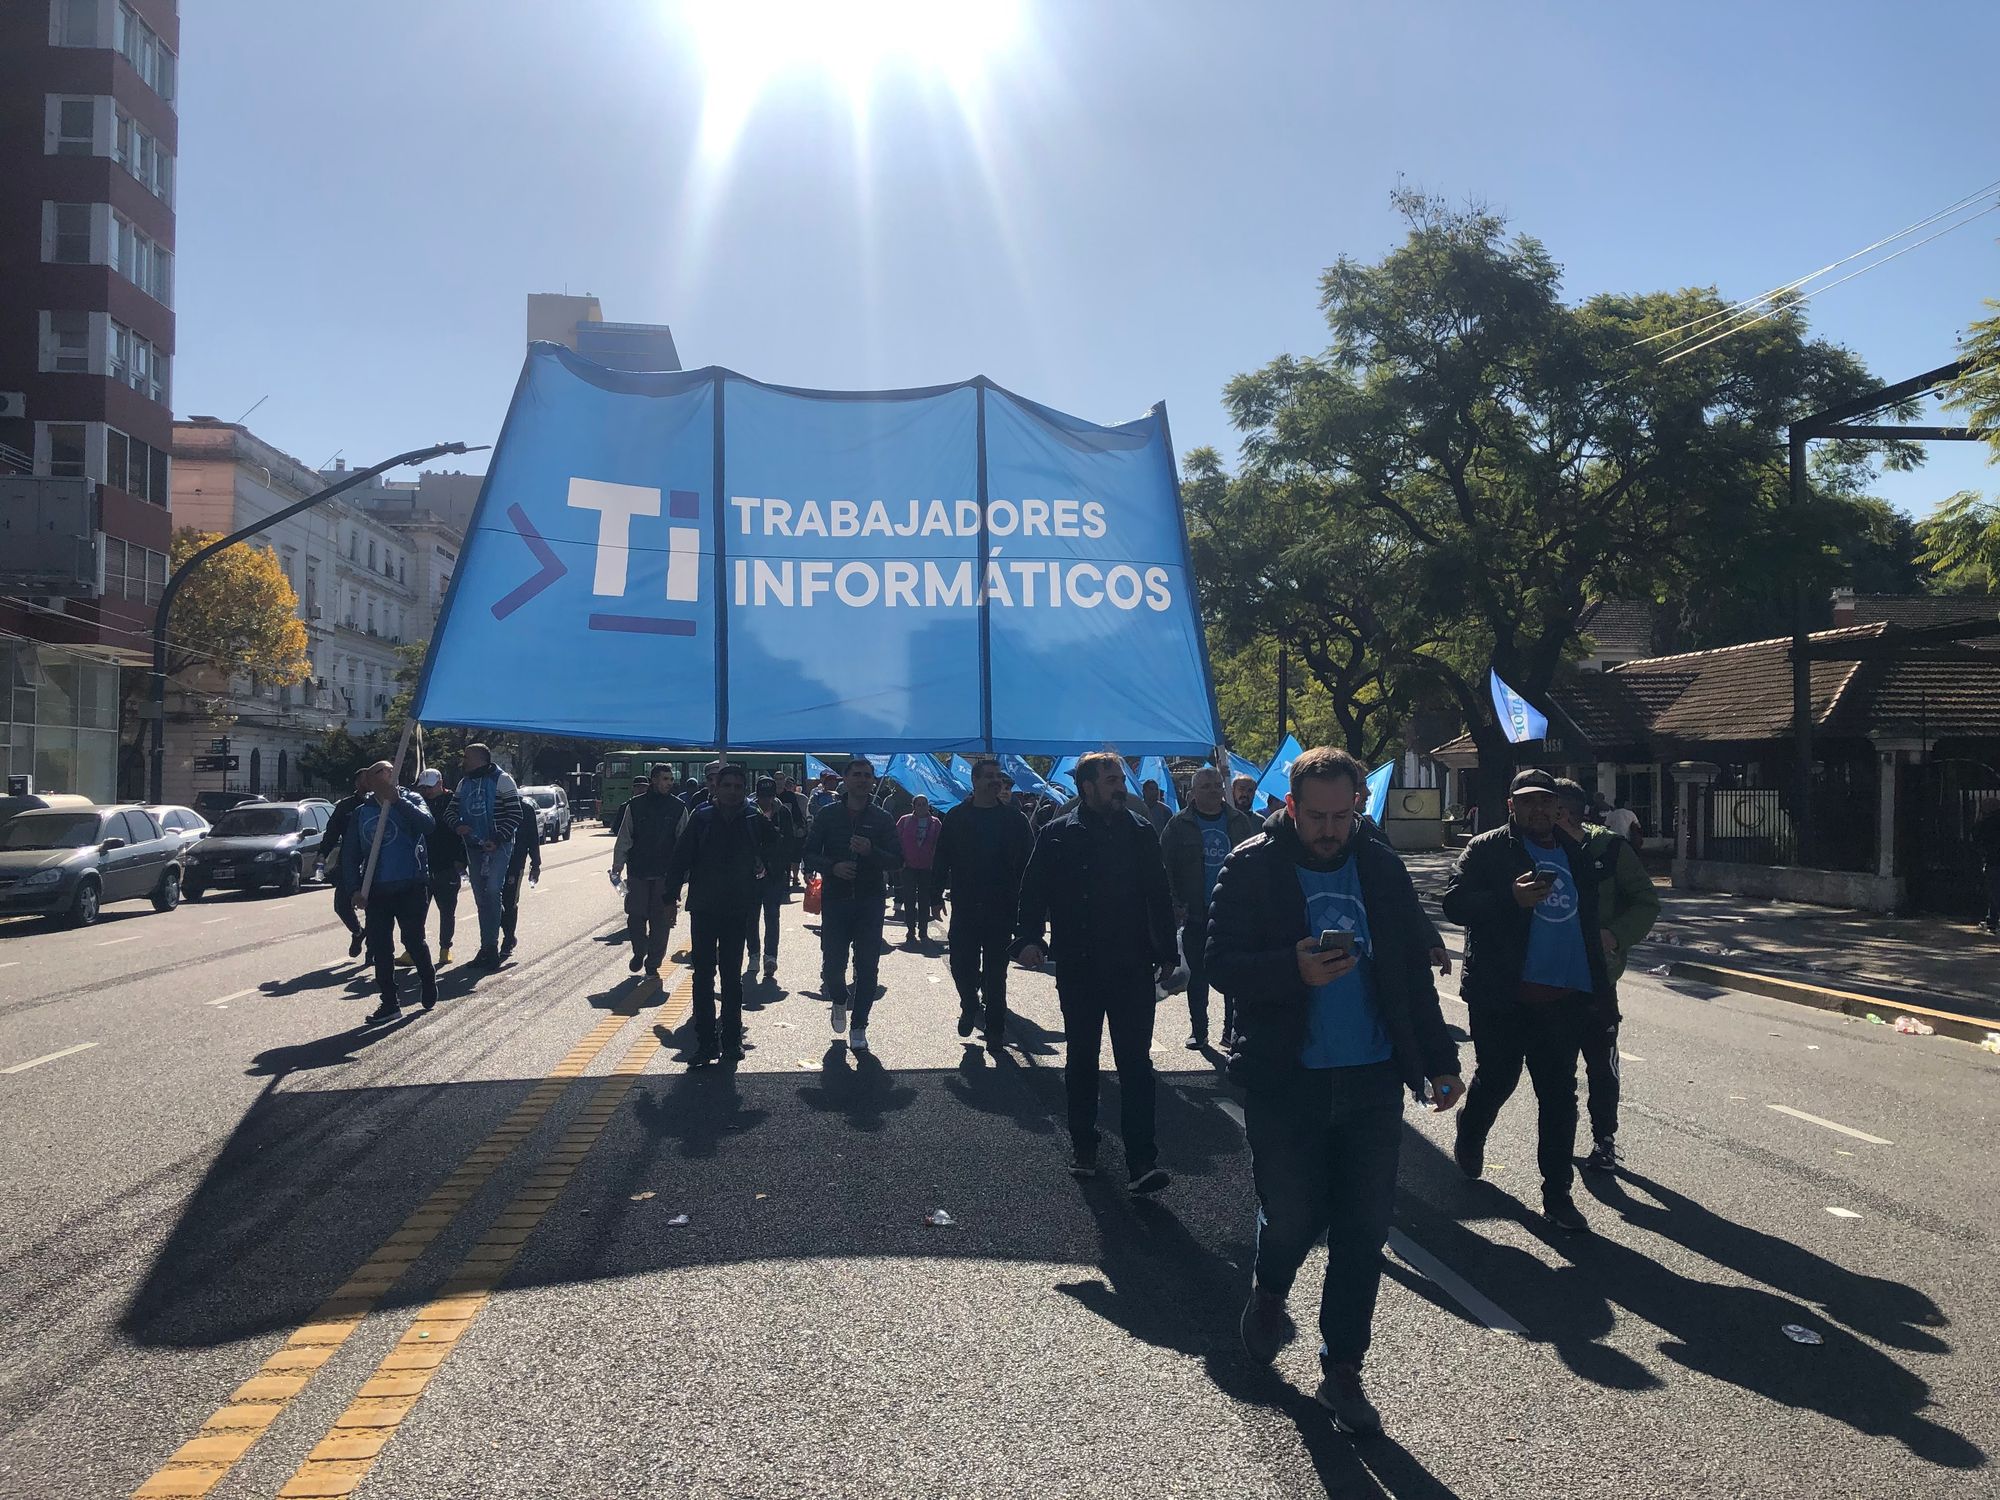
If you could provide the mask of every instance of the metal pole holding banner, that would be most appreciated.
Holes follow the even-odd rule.
[[[724,517],[726,470],[725,465],[724,374],[719,368],[713,380],[713,460],[711,516],[715,548],[714,575],[716,650],[715,717],[715,739],[719,752],[724,754],[729,732],[728,607],[726,547]]]
[[[978,598],[981,743],[987,755],[994,751],[990,642],[991,611],[988,573],[990,557],[989,494],[986,430],[986,379],[982,376],[974,381],[976,401],[976,494],[979,516],[977,576]]]

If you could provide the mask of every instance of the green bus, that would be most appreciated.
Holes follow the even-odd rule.
[[[633,780],[649,776],[653,765],[671,765],[677,784],[689,778],[701,780],[707,765],[717,757],[713,750],[659,748],[618,751],[607,755],[597,763],[597,815],[606,828],[615,827],[625,804],[634,793]],[[753,790],[758,777],[788,773],[801,785],[804,781],[804,753],[731,753],[726,757],[733,763],[744,767]],[[837,763],[844,763],[844,757],[835,757]]]

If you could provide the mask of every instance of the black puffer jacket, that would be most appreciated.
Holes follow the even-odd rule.
[[[1468,939],[1460,992],[1469,1007],[1517,1005],[1533,915],[1514,900],[1511,889],[1516,878],[1537,868],[1525,840],[1511,822],[1474,837],[1461,852],[1448,879],[1441,901],[1444,916],[1466,929]],[[1616,1017],[1616,996],[1599,937],[1599,879],[1585,851],[1558,828],[1555,845],[1567,855],[1579,901],[1578,917],[1597,1005],[1607,1019]]]
[[[1280,811],[1265,821],[1263,832],[1230,852],[1210,903],[1206,954],[1209,979],[1236,1000],[1238,1043],[1230,1075],[1256,1089],[1297,1067],[1306,1040],[1310,992],[1297,971],[1297,945],[1308,936],[1308,911],[1295,868],[1311,864],[1288,813]],[[1355,838],[1343,856],[1354,860],[1374,953],[1371,974],[1374,1003],[1404,1082],[1420,1094],[1427,1079],[1458,1073],[1458,1053],[1443,1020],[1428,961],[1432,932],[1401,859],[1382,840]]]
[[[1027,944],[1042,944],[1047,930],[1068,973],[1098,962],[1120,963],[1136,958],[1156,965],[1175,966],[1179,956],[1166,870],[1151,823],[1130,809],[1109,819],[1110,836],[1127,838],[1126,852],[1136,873],[1143,930],[1117,930],[1105,913],[1122,907],[1120,896],[1109,896],[1102,873],[1092,868],[1093,829],[1084,822],[1088,815],[1079,807],[1047,824],[1037,839],[1021,879],[1013,952],[1016,957]]]

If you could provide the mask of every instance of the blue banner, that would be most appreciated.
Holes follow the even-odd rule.
[[[1045,797],[1072,794],[1061,794],[1030,765],[1024,757],[1012,752],[1002,752],[997,757],[1003,769],[1012,779],[1014,789],[1032,792]]]
[[[1394,761],[1383,765],[1370,772],[1366,778],[1367,814],[1370,820],[1380,827],[1384,817],[1395,766]]]
[[[1233,781],[1238,775],[1248,775],[1253,781],[1262,780],[1263,768],[1244,757],[1229,751],[1226,781]]]
[[[1173,777],[1169,771],[1164,757],[1155,755],[1141,757],[1135,776],[1142,785],[1148,778],[1155,781],[1160,785],[1163,802],[1174,812],[1178,813],[1181,809],[1181,804]]]
[[[1011,395],[982,378],[950,387],[867,394],[790,390],[718,370],[649,374],[609,371],[553,344],[531,345],[419,684],[414,707],[419,720],[642,742],[776,750],[860,743],[885,751],[1083,751],[1110,743],[1131,754],[1202,753],[1218,739],[1164,409],[1110,428],[1081,421]]]
[[[1536,709],[1500,678],[1496,671],[1489,671],[1490,691],[1498,723],[1512,743],[1517,744],[1547,738],[1548,718]]]
[[[933,809],[941,813],[958,804],[964,798],[933,755],[924,752],[910,753],[895,753],[890,757],[886,776],[896,781],[913,796],[922,795],[927,799]]]
[[[1261,774],[1256,794],[1256,810],[1261,813],[1269,798],[1282,802],[1289,793],[1289,775],[1291,764],[1305,751],[1296,737],[1288,734],[1271,761]]]
[[[805,756],[805,772],[808,782],[815,782],[825,773],[830,772],[838,777],[842,775],[841,769],[826,762],[808,752]]]
[[[1056,758],[1046,778],[1047,783],[1061,792],[1065,799],[1075,798],[1078,794],[1072,774],[1079,755],[1069,754]]]
[[[948,775],[964,796],[970,797],[973,785],[973,763],[964,756],[956,753],[951,756],[947,769]]]

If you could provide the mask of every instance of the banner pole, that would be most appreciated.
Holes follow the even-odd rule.
[[[715,737],[719,751],[725,751],[729,733],[728,610],[724,498],[725,474],[725,428],[724,413],[725,379],[719,368],[713,378],[713,464],[711,522],[715,545],[714,577],[716,646]]]
[[[377,820],[362,880],[357,893],[356,904],[364,906],[368,897],[378,860],[387,814],[386,809]],[[399,777],[404,756],[409,746],[416,724],[413,718],[405,721],[392,765],[395,773]]]
[[[986,432],[986,379],[982,376],[975,379],[976,405],[976,493],[979,515],[978,552],[979,641],[981,740],[985,752],[990,755],[994,751],[990,641],[990,596],[988,586],[990,554],[988,463]]]

